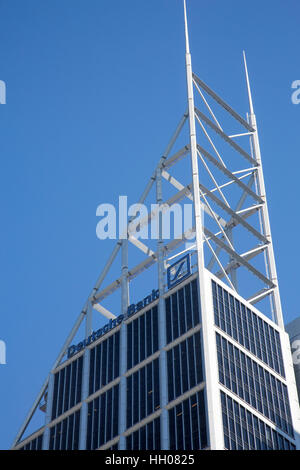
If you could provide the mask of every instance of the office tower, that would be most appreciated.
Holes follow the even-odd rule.
[[[192,71],[185,1],[184,3],[186,50],[187,108],[138,203],[154,202],[159,207],[142,220],[130,219],[125,233],[118,242],[92,291],[14,443],[15,449],[163,449],[167,450],[230,449],[299,449],[299,409],[288,336],[284,328],[257,128],[245,56],[244,61],[250,113],[244,118]],[[163,233],[165,215],[186,202],[193,208],[193,227],[185,227],[182,237],[173,237],[167,243]],[[154,249],[152,240],[147,243],[134,235],[134,227],[147,226],[155,217],[158,229]],[[24,432],[41,403],[45,411],[45,424],[36,432],[24,439]],[[116,280],[102,287],[108,273],[119,259],[120,268]],[[119,291],[121,311],[109,310],[109,297]],[[98,329],[92,327],[93,316],[97,312],[107,317],[107,324]],[[132,266],[128,255],[133,246],[140,251],[144,258]],[[73,340],[82,322],[86,327],[81,341]],[[145,283],[138,282],[147,270],[153,274]]]

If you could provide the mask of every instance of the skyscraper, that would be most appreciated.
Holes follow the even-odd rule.
[[[289,342],[283,321],[256,122],[245,56],[244,60],[250,111],[246,120],[242,117],[192,71],[185,1],[186,66],[188,107],[147,185],[138,203],[150,202],[153,188],[158,209],[142,220],[131,219],[102,272],[48,376],[14,443],[14,449],[160,449],[169,450],[224,449],[299,449],[299,409]],[[174,237],[167,244],[163,235],[164,219],[163,209],[169,211],[186,199],[193,208],[193,227],[186,228],[181,238]],[[146,225],[155,217],[158,227],[155,252],[152,241],[147,244],[134,236],[133,225]],[[24,432],[39,406],[45,413],[45,423],[39,430],[24,439]],[[120,277],[102,289],[103,283],[120,251]],[[143,253],[143,260],[129,269],[129,244]],[[112,313],[107,307],[111,295],[118,292],[121,299],[121,311]],[[100,329],[93,329],[92,322],[95,310],[110,320]],[[141,288],[134,290],[134,282],[150,269],[153,276]],[[188,165],[188,154],[190,158],[191,172],[186,183],[181,180],[186,176],[179,165]],[[82,323],[85,323],[85,334],[80,342],[74,339]],[[218,107],[221,118],[217,118],[212,106]],[[173,192],[164,191],[164,184],[173,187]],[[225,133],[225,128],[234,129],[234,134]],[[164,199],[163,194],[170,194],[169,200]]]

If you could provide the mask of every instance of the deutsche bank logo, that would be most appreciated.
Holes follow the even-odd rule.
[[[191,274],[190,255],[188,254],[172,265],[168,268],[167,273],[167,277],[168,289],[172,288],[185,279]]]

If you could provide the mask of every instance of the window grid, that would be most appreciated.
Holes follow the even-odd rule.
[[[128,370],[156,352],[159,348],[158,341],[159,334],[158,333],[158,307],[155,306],[128,324],[127,327],[127,368]]]
[[[54,385],[52,407],[52,420],[56,418],[73,407],[81,401],[82,385],[82,378],[83,356],[80,356],[78,359],[73,361],[54,375]]]
[[[171,401],[184,393],[203,381],[201,350],[201,343],[200,332],[197,333],[183,341],[167,352],[168,387],[168,400]]]
[[[61,421],[54,426],[50,428],[50,437],[49,450],[78,450],[79,446],[80,415],[80,409],[78,411]]]
[[[153,421],[138,429],[138,430],[126,437],[126,450],[161,450],[160,420],[160,416]]]
[[[204,449],[207,445],[206,423],[204,397],[204,391],[200,391],[172,408],[169,411],[169,426],[170,446],[170,450],[195,450]]]
[[[89,387],[89,396],[112,381],[119,376],[119,361],[120,339],[120,331],[114,334],[90,350],[90,364]]]
[[[86,450],[95,450],[111,440],[118,435],[119,393],[119,384],[116,385],[93,400],[88,404],[88,422],[87,431]]]
[[[140,421],[160,408],[159,377],[159,359],[154,360],[128,377],[127,378],[127,428],[128,428]]]
[[[222,413],[223,421],[225,448],[229,450],[296,450],[295,445],[289,440],[285,438],[278,432],[273,429],[223,392],[221,392]]]
[[[216,336],[219,373],[219,379],[221,383],[269,419],[287,434],[294,437],[287,387],[279,380],[241,351],[231,343],[217,333]]]
[[[168,344],[184,334],[189,330],[200,323],[200,317],[198,301],[198,289],[197,284],[199,280],[195,279],[165,299],[166,315],[166,324],[167,344]]]
[[[214,281],[212,281],[213,299],[215,324],[230,336],[274,370],[284,378],[285,376],[279,332],[240,302]]]

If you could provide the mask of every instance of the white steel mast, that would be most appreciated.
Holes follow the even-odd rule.
[[[261,216],[263,233],[269,242],[266,250],[267,266],[267,273],[274,285],[274,290],[270,297],[272,310],[273,310],[274,320],[281,328],[284,328],[284,324],[278,281],[275,259],[271,232],[269,215],[267,202],[265,185],[262,164],[260,147],[257,126],[256,118],[254,110],[248,71],[245,52],[243,52],[245,70],[250,112],[249,119],[249,123],[254,130],[254,131],[251,137],[253,153],[258,166],[256,175],[258,188],[259,193],[264,202],[261,209]]]
[[[204,235],[201,204],[199,184],[199,179],[198,160],[196,130],[194,97],[193,88],[193,77],[189,41],[186,4],[186,0],[184,0],[185,33],[186,43],[186,66],[187,88],[189,119],[190,149],[192,172],[192,193],[194,206],[196,245],[198,270],[199,288],[199,304],[201,307],[201,331],[203,359],[203,365],[205,377],[206,399],[206,407],[208,430],[208,446],[212,449],[222,449],[224,446],[223,439],[218,438],[218,430],[221,426],[221,422],[217,423],[217,417],[221,416],[220,410],[219,397],[215,392],[215,388],[217,383],[217,371],[216,366],[217,362],[214,333],[213,330],[213,317],[208,308],[207,298],[208,294],[206,284],[204,253]]]

